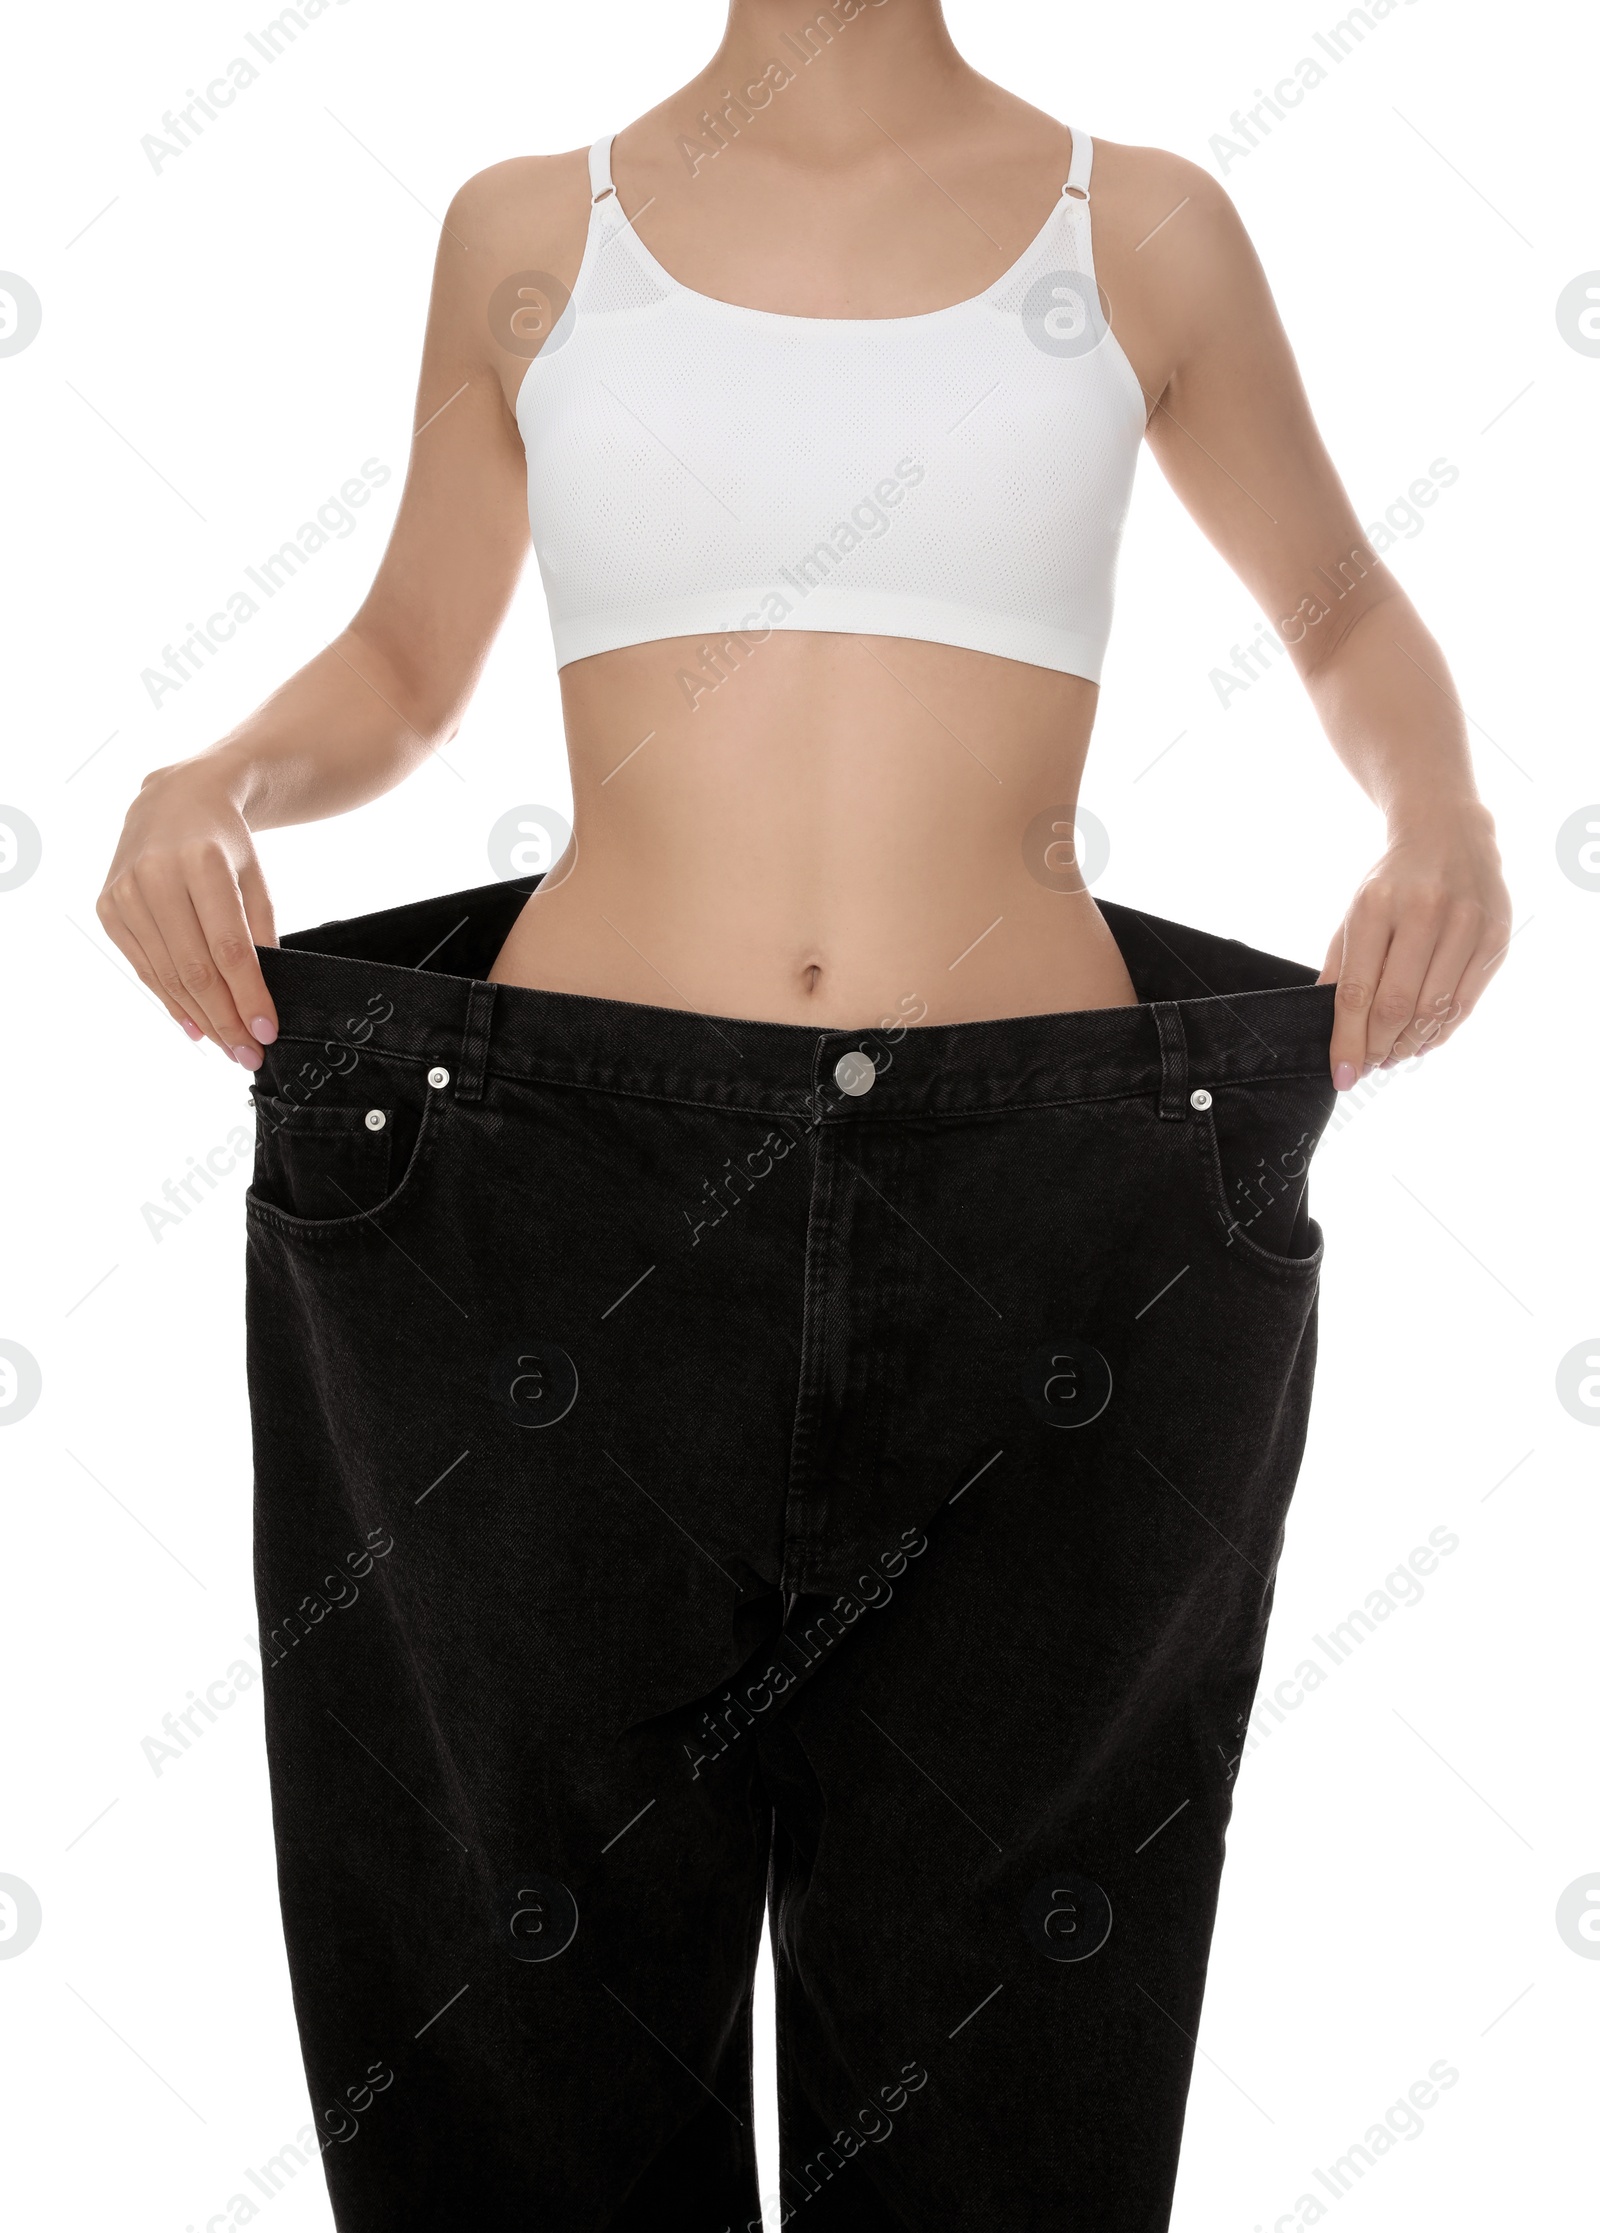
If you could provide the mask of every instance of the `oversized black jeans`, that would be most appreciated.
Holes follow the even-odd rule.
[[[257,1079],[258,1157],[248,1204],[248,1359],[255,1442],[256,1566],[278,1870],[297,2014],[337,2222],[348,2233],[759,2229],[750,2072],[752,1970],[769,1901],[776,1958],[785,2221],[808,2233],[994,2233],[998,2227],[1160,2233],[1169,2212],[1230,1803],[1309,1406],[1321,1234],[1304,1209],[1306,1167],[1331,1108],[1332,993],[1307,967],[1107,902],[1138,1006],[947,1026],[814,1030],[488,984],[485,975],[531,883],[459,893],[301,934],[260,955],[283,1027]]]

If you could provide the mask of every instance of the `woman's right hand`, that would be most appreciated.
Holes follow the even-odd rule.
[[[277,1037],[277,1020],[254,947],[276,944],[271,904],[249,828],[214,763],[202,759],[152,771],[130,809],[96,910],[102,925],[143,983],[194,1039],[209,1038],[249,1071],[260,1067],[263,1048]]]
[[[255,1072],[279,1025],[254,949],[276,944],[272,911],[250,831],[341,815],[390,789],[452,737],[517,585],[529,544],[525,456],[512,408],[527,368],[527,350],[490,315],[493,274],[577,269],[590,198],[581,154],[496,163],[457,192],[442,230],[418,394],[418,422],[399,511],[371,592],[347,627],[207,753],[151,772],[131,807],[96,910],[107,934],[172,1018]],[[383,487],[392,470],[373,458],[340,494]]]

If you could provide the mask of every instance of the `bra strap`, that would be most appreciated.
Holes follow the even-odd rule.
[[[597,202],[604,196],[615,192],[610,169],[610,153],[615,134],[606,134],[594,142],[589,151],[588,164],[592,203]]]
[[[1088,203],[1094,148],[1090,137],[1076,128],[1072,128],[1072,153],[1068,176],[1062,191],[1070,198]]]

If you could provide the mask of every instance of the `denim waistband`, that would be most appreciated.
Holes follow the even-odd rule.
[[[851,1031],[750,1020],[583,995],[488,983],[486,974],[538,877],[491,884],[290,934],[258,955],[281,1021],[274,1069],[347,1068],[362,1050],[447,1067],[458,1097],[477,1098],[489,1077],[760,1112],[811,1111],[817,1120],[863,1122],[918,1115],[971,1114],[1150,1093],[1165,1115],[1185,1113],[1193,1088],[1327,1075],[1335,991],[1311,967],[1114,902],[1098,902],[1125,959],[1139,1004],[929,1026],[895,1015]]]

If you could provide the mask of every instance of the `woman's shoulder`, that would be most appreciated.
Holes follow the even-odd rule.
[[[1097,270],[1126,315],[1142,302],[1154,323],[1151,330],[1187,331],[1206,305],[1236,300],[1239,287],[1248,286],[1256,266],[1255,254],[1237,209],[1221,182],[1199,163],[1162,147],[1096,140],[1091,188]]]
[[[533,154],[506,158],[473,174],[456,189],[445,216],[444,226],[468,251],[534,248],[542,244],[556,255],[576,222],[581,230],[590,201],[586,147],[552,154]]]
[[[1232,206],[1220,181],[1202,165],[1171,150],[1157,146],[1123,143],[1097,137],[1094,142],[1093,190],[1115,200],[1157,220],[1167,211],[1182,205],[1206,211]]]
[[[1059,117],[995,85],[959,144],[969,164],[981,146],[989,158],[977,164],[986,171],[995,165],[1030,174],[1053,157],[1065,177],[1074,142],[1082,135],[1092,142],[1091,202],[1095,204],[1095,218],[1137,227],[1136,240],[1180,205],[1198,214],[1232,210],[1228,195],[1214,175],[1200,164],[1164,147],[1120,142],[1097,134],[1093,116],[1071,112]]]

